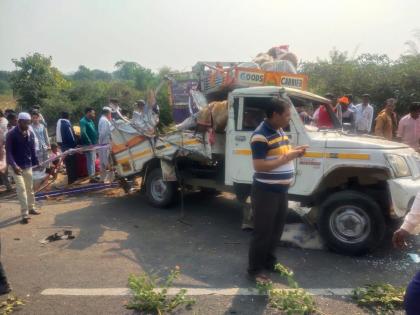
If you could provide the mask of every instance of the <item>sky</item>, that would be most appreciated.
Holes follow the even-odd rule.
[[[80,64],[92,69],[115,70],[114,65],[118,60],[135,61],[145,67],[156,70],[163,66],[168,66],[176,70],[187,71],[198,61],[250,61],[257,53],[266,51],[275,45],[287,44],[300,60],[308,61],[328,58],[331,49],[347,51],[350,56],[366,53],[386,54],[394,59],[406,51],[405,42],[413,37],[413,30],[420,29],[420,0],[309,0],[305,1],[299,0],[143,0],[0,0],[0,70],[14,70],[11,59],[18,58],[37,51],[53,58],[53,65],[66,73],[75,72]]]

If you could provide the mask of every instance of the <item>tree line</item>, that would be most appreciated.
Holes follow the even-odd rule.
[[[12,93],[16,99],[18,110],[28,110],[35,104],[40,105],[43,114],[49,123],[54,125],[62,111],[68,111],[71,115],[72,120],[76,122],[83,116],[85,107],[92,107],[99,113],[103,106],[107,105],[110,98],[119,98],[123,110],[132,111],[134,102],[140,99],[146,99],[147,91],[156,87],[166,74],[172,71],[165,66],[156,73],[149,69],[143,67],[136,62],[120,61],[115,64],[116,71],[108,72],[96,69],[92,70],[81,64],[76,72],[69,74],[62,73],[57,68],[52,66],[52,57],[36,53],[21,58],[12,60],[17,70],[10,72],[0,70],[0,94]],[[156,97],[161,110],[161,120],[163,125],[171,124],[171,118],[167,88],[163,87]]]
[[[156,87],[165,75],[173,71],[168,67],[163,67],[157,73],[132,61],[118,61],[115,65],[115,71],[109,72],[96,69],[90,69],[82,64],[77,71],[71,74],[64,74],[52,65],[52,57],[36,53],[21,58],[12,60],[16,67],[16,71],[0,71],[0,94],[12,93],[17,100],[18,110],[28,110],[35,104],[39,105],[48,122],[54,124],[63,110],[70,112],[73,121],[77,121],[82,115],[85,107],[94,107],[98,112],[108,102],[109,98],[118,98],[123,109],[131,111],[135,101],[146,97],[148,90]],[[407,112],[408,107],[411,102],[420,99],[420,54],[416,52],[402,56],[396,60],[390,59],[387,55],[365,54],[350,58],[347,53],[333,50],[327,59],[319,59],[313,62],[301,62],[297,71],[309,75],[309,90],[320,95],[330,92],[338,96],[351,93],[356,97],[368,92],[378,112],[387,98],[393,97],[398,100],[396,111],[401,115]],[[161,121],[164,126],[172,122],[167,90],[164,86],[156,96],[161,109]]]

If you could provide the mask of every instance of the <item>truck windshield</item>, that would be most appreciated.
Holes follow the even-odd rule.
[[[290,98],[303,123],[305,124],[307,130],[309,131],[326,130],[331,129],[333,130],[342,129],[342,126],[338,116],[341,116],[341,112],[339,108],[333,108],[330,104],[326,104],[312,100],[293,96],[290,97]]]

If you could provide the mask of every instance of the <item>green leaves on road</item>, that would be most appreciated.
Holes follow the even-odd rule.
[[[280,275],[286,279],[291,289],[276,289],[271,281],[267,282],[258,282],[257,285],[258,290],[263,294],[267,294],[270,307],[283,311],[286,314],[300,315],[313,314],[323,314],[316,309],[316,304],[312,296],[308,294],[305,290],[299,288],[298,284],[295,280],[293,271],[280,264],[276,264],[275,269]]]
[[[0,303],[0,314],[3,315],[8,315],[12,313],[17,307],[24,305],[24,302],[20,299],[15,296],[11,295],[9,295],[5,301],[1,302]]]
[[[126,306],[127,308],[145,312],[153,312],[159,315],[173,311],[177,307],[182,306],[191,307],[195,302],[195,300],[186,298],[187,290],[181,289],[178,293],[171,297],[168,296],[168,289],[172,286],[174,281],[179,277],[180,273],[179,267],[177,267],[171,271],[164,283],[162,288],[157,286],[163,281],[160,278],[143,273],[138,276],[134,275],[130,275],[128,282],[129,288],[131,289],[133,296],[130,302]]]
[[[363,287],[354,289],[352,293],[352,298],[356,301],[359,306],[370,309],[378,314],[393,314],[396,308],[402,308],[405,294],[405,289],[401,287],[395,287],[390,284],[374,284],[370,285],[367,285]]]

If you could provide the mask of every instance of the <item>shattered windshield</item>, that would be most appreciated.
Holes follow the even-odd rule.
[[[320,130],[341,130],[342,126],[337,114],[337,107],[333,107],[329,104],[302,97],[290,96],[290,98],[300,118],[304,124],[306,130],[312,132]]]

